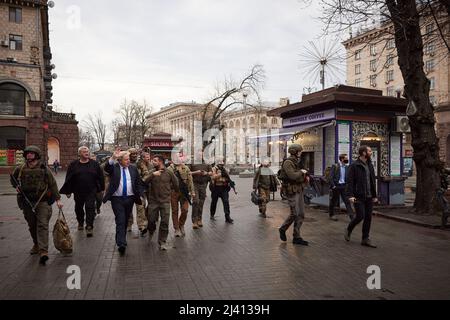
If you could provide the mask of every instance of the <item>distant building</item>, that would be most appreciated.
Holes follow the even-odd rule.
[[[8,171],[23,160],[22,152],[26,145],[35,145],[41,148],[48,163],[53,163],[55,159],[59,160],[62,166],[66,167],[77,155],[78,139],[78,128],[74,113],[60,113],[52,111],[52,70],[55,67],[51,64],[52,54],[50,49],[49,36],[48,8],[46,0],[18,1],[0,0],[0,171]]]

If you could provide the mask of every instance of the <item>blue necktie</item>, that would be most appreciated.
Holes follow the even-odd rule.
[[[125,197],[127,196],[127,185],[126,172],[124,167],[122,173],[123,179],[122,177],[123,181],[123,189],[122,196]]]

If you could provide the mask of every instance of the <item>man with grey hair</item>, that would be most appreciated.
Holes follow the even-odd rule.
[[[86,233],[87,237],[92,237],[95,217],[95,203],[97,193],[104,191],[105,187],[104,176],[101,168],[98,162],[90,158],[89,148],[85,147],[79,147],[78,152],[79,158],[71,163],[68,168],[64,184],[60,191],[60,194],[66,194],[68,198],[73,192],[75,203],[75,211],[78,223],[78,230],[83,230],[85,219],[86,221]]]
[[[130,156],[129,152],[121,152],[120,149],[117,149],[105,165],[105,171],[109,174],[110,178],[109,187],[102,202],[111,201],[111,205],[115,216],[116,230],[116,235],[115,239],[120,254],[124,256],[127,245],[127,223],[132,212],[134,204],[142,205],[143,187],[143,183],[136,167],[130,164]]]

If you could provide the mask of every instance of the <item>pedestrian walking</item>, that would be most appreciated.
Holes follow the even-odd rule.
[[[231,189],[231,180],[229,176],[228,172],[224,166],[224,162],[222,158],[218,158],[216,165],[212,169],[212,173],[210,185],[211,197],[210,216],[211,220],[215,220],[215,215],[218,201],[219,197],[222,201],[225,216],[226,223],[233,224],[234,220],[230,217],[229,193]]]
[[[158,235],[159,250],[168,250],[167,239],[169,231],[170,210],[171,196],[172,191],[179,192],[179,186],[177,178],[174,173],[166,168],[165,163],[165,158],[161,155],[158,154],[153,156],[153,163],[155,170],[147,175],[144,179],[144,182],[149,184],[148,201],[148,210],[149,214],[148,219],[149,240],[151,240],[156,228],[157,217],[160,216],[160,223]]]
[[[270,167],[270,163],[269,159],[263,159],[260,165],[255,174],[253,181],[253,187],[254,191],[258,193],[261,200],[259,207],[260,217],[266,218],[267,203],[270,201],[270,192],[277,189],[278,181],[274,173]]]
[[[338,221],[334,210],[337,205],[339,209],[340,199],[342,199],[346,207],[347,213],[350,219],[353,220],[353,212],[352,208],[345,191],[346,187],[347,181],[349,163],[348,154],[340,154],[339,157],[339,162],[333,165],[330,170],[330,191],[329,216],[331,220]]]
[[[110,179],[109,187],[102,202],[111,201],[111,205],[115,216],[116,230],[115,240],[120,254],[124,256],[127,245],[127,223],[132,212],[134,204],[142,204],[143,191],[143,184],[136,167],[130,164],[130,156],[128,152],[117,149],[104,167],[107,173],[108,172]]]
[[[190,168],[193,180],[194,190],[195,196],[193,197],[192,212],[192,219],[193,229],[197,229],[203,227],[202,217],[204,204],[206,197],[206,191],[208,183],[211,179],[212,173],[212,165],[204,163],[203,158],[203,152],[200,150],[198,158],[194,160],[194,164],[190,165]],[[196,163],[197,160],[200,163]]]
[[[33,241],[33,246],[30,251],[30,254],[40,254],[39,264],[45,265],[48,258],[49,224],[52,213],[52,205],[55,201],[60,210],[63,206],[61,202],[56,182],[51,172],[42,161],[42,154],[40,149],[35,146],[27,146],[24,150],[23,156],[25,159],[25,163],[16,167],[11,176],[11,184],[18,191],[17,200],[19,208],[23,211],[24,217],[27,222],[30,234]]]
[[[89,148],[85,147],[80,147],[78,150],[79,159],[73,161],[69,165],[66,175],[65,181],[59,192],[70,197],[73,192],[74,196],[76,217],[78,222],[78,230],[84,230],[84,224],[86,221],[86,237],[93,237],[94,220],[95,222],[96,197],[98,192],[103,192],[105,187],[103,173],[97,161],[91,159]]]
[[[283,194],[287,196],[290,208],[290,214],[279,229],[280,237],[281,241],[287,241],[286,232],[293,222],[294,223],[293,236],[293,244],[308,245],[308,241],[305,241],[300,235],[300,229],[305,218],[304,197],[304,189],[308,181],[307,172],[300,164],[301,154],[303,149],[301,145],[297,144],[291,144],[288,149],[290,156],[283,161],[280,176],[282,183]]]
[[[348,199],[355,205],[356,216],[349,224],[345,231],[345,240],[350,241],[351,234],[354,228],[363,220],[362,235],[362,245],[367,247],[376,248],[369,238],[372,216],[373,204],[378,201],[376,191],[376,181],[374,168],[371,159],[372,152],[371,148],[363,144],[359,149],[359,158],[351,164],[348,170],[348,182],[346,188],[346,192]]]
[[[141,205],[136,205],[136,218],[139,231],[142,238],[147,233],[148,229],[147,230],[148,222],[148,207],[147,203],[148,195],[148,185],[144,183],[144,196],[145,202]],[[155,170],[151,160],[150,153],[147,151],[143,151],[140,158],[137,163],[137,169],[140,177],[143,179],[150,173],[154,172]]]
[[[171,196],[171,201],[172,219],[175,237],[185,236],[185,231],[184,226],[187,219],[189,209],[189,205],[191,203],[191,198],[196,196],[194,189],[193,181],[189,167],[185,165],[183,155],[179,155],[169,167],[169,171],[170,169],[178,179],[179,189],[178,191],[172,191]]]
[[[59,161],[56,158],[53,163],[53,169],[56,176],[58,174],[58,170],[60,165]]]

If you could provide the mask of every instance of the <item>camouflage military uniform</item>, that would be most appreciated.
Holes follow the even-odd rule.
[[[21,209],[28,224],[30,234],[33,240],[34,248],[37,248],[41,256],[48,254],[49,240],[49,224],[52,213],[52,209],[51,204],[56,200],[61,199],[56,182],[50,170],[42,163],[38,164],[35,168],[30,168],[26,163],[15,168],[13,175],[19,183],[23,193],[35,207],[35,214],[32,209],[21,194],[18,195],[18,204]],[[27,147],[24,151],[31,150],[40,155],[40,150],[35,147]],[[12,185],[15,189],[17,186],[13,179],[10,180]]]
[[[303,193],[305,185],[305,175],[302,171],[298,163],[298,159],[294,156],[291,156],[283,162],[283,168],[286,174],[289,179],[289,183],[287,185],[283,185],[283,193],[287,195],[290,208],[290,215],[284,222],[280,228],[280,231],[286,232],[292,223],[294,223],[293,235],[294,239],[300,239],[300,229],[305,217],[304,198]]]
[[[206,191],[208,183],[211,180],[209,175],[206,176],[200,175],[193,176],[193,180],[195,195],[193,199],[192,210],[192,222],[194,226],[197,225],[202,228],[202,216],[204,204],[206,197]],[[212,172],[212,168],[211,165],[205,164],[194,164],[190,166],[191,172],[198,171]]]
[[[270,195],[271,189],[275,189],[277,185],[277,181],[274,174],[272,170],[268,167],[261,166],[257,171],[253,181],[253,190],[257,190],[262,200],[261,204],[259,206],[259,211],[263,217],[266,215],[266,208],[267,204],[270,200]]]
[[[148,221],[146,209],[144,205],[145,204],[140,205],[136,204],[136,215],[137,223],[138,227],[141,232],[146,229],[147,229]],[[143,159],[140,159],[137,163],[137,167],[139,174],[142,180],[147,174],[154,172],[154,167],[152,163],[150,162],[146,163]],[[146,188],[145,195],[146,200],[148,197],[148,191]]]
[[[171,195],[171,202],[172,218],[173,226],[176,232],[179,231],[184,235],[184,226],[187,219],[188,212],[189,208],[189,203],[185,196],[181,192],[181,184],[183,180],[183,182],[187,185],[189,193],[191,196],[194,192],[194,188],[192,176],[189,167],[183,164],[177,165],[172,164],[169,168],[177,177],[177,172],[180,174],[182,181],[179,182],[180,187],[180,191],[173,191]],[[181,213],[179,214],[179,208]]]

